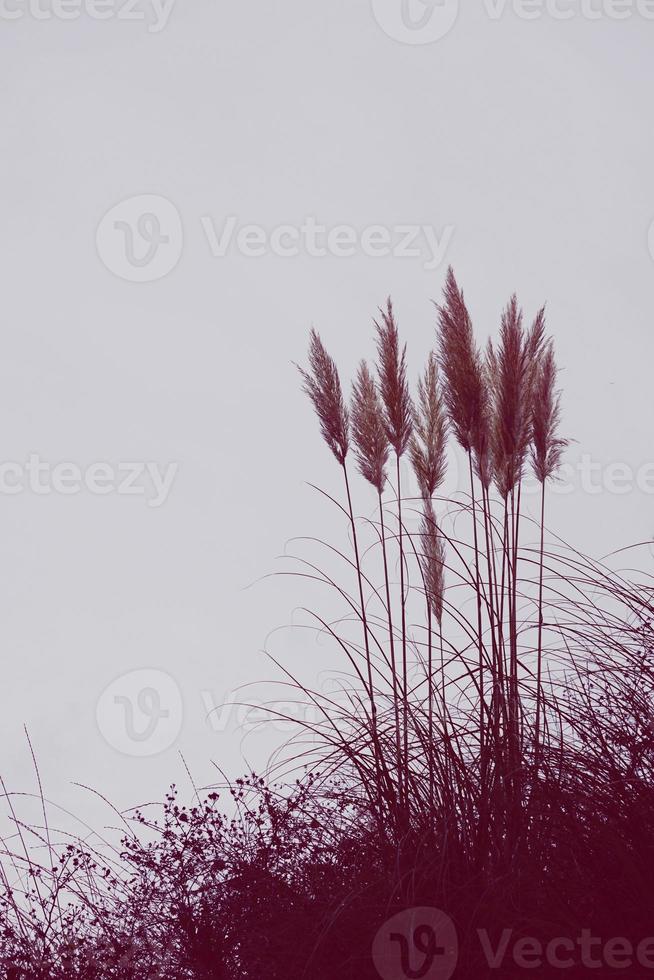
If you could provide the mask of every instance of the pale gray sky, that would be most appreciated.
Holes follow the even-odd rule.
[[[308,328],[315,323],[348,378],[360,356],[371,353],[371,316],[391,292],[415,376],[433,340],[433,308],[449,261],[455,266],[482,338],[496,328],[503,303],[515,289],[530,315],[545,300],[563,371],[566,433],[579,440],[569,455],[601,465],[609,490],[587,492],[603,477],[576,473],[571,493],[551,503],[551,523],[583,548],[599,554],[654,533],[652,420],[654,262],[647,243],[654,212],[651,105],[653,21],[647,4],[565,0],[539,8],[487,1],[457,9],[453,0],[435,8],[404,0],[241,3],[178,0],[174,6],[69,0],[51,9],[46,0],[4,0],[1,13],[3,318],[0,393],[2,471],[0,593],[3,656],[1,773],[15,789],[31,783],[21,725],[29,726],[49,796],[86,813],[72,780],[95,785],[122,806],[160,796],[170,780],[182,781],[180,749],[200,782],[211,779],[210,757],[237,774],[242,746],[232,727],[212,731],[205,712],[240,684],[275,675],[260,653],[268,635],[307,599],[301,587],[270,581],[243,588],[271,570],[288,537],[331,531],[305,480],[336,488],[337,474],[299,389],[291,361],[304,358]],[[160,707],[169,713],[149,743],[123,733],[131,696],[144,689],[143,711],[155,710],[144,673],[105,689],[128,672],[163,671]],[[279,633],[274,651],[292,665],[321,659],[315,645]],[[629,464],[626,494],[611,493],[612,463]],[[326,244],[312,225],[343,228]]]

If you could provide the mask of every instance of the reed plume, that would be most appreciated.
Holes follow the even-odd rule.
[[[413,422],[413,433],[409,448],[410,458],[423,499],[430,500],[445,478],[446,463],[447,422],[444,401],[439,384],[437,360],[432,352],[429,357],[424,376],[418,383],[418,403],[414,411]]]
[[[380,310],[382,323],[375,321],[377,334],[378,371],[381,397],[384,408],[384,421],[388,440],[397,456],[401,457],[406,451],[411,437],[413,421],[412,405],[406,373],[406,345],[400,350],[399,332],[395,320],[391,301],[389,297],[386,310]]]
[[[356,379],[353,385],[351,416],[352,434],[359,471],[364,478],[376,488],[379,494],[383,493],[387,478],[386,469],[389,451],[389,444],[383,416],[383,411],[374,379],[365,361],[361,361]]]
[[[522,478],[532,436],[532,420],[533,392],[544,342],[544,309],[539,312],[530,330],[526,332],[523,327],[523,311],[518,307],[517,297],[513,294],[502,316],[498,349],[489,341],[487,349],[487,371],[492,397],[492,418],[490,439],[495,483],[502,497],[506,498]]]
[[[532,441],[531,458],[533,471],[539,482],[543,483],[555,474],[560,464],[563,452],[570,442],[557,436],[560,419],[560,394],[556,388],[557,375],[558,371],[555,360],[553,342],[549,339],[541,355],[533,387],[531,415],[532,421]]]
[[[438,338],[439,360],[443,382],[443,397],[453,433],[464,451],[474,459],[477,473],[483,483],[488,484],[489,476],[487,463],[488,443],[488,393],[483,361],[475,341],[471,318],[451,266],[447,273],[443,304],[437,305],[438,317]]]
[[[323,438],[339,463],[344,466],[349,449],[349,415],[343,396],[338,370],[334,361],[327,352],[316,329],[312,329],[310,335],[309,358],[309,372],[298,366],[303,382],[303,389],[312,402],[320,423]]]
[[[424,500],[423,513],[421,524],[422,551],[421,562],[427,600],[430,611],[439,625],[442,623],[443,611],[445,553],[442,535],[439,530],[435,513],[430,501]]]

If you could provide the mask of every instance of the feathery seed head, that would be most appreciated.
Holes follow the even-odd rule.
[[[523,314],[518,304],[517,297],[513,294],[502,316],[499,345],[497,351],[489,341],[486,360],[492,402],[490,444],[494,479],[501,496],[506,497],[522,478],[525,462],[532,436],[532,415],[533,391],[544,342],[544,309],[539,312],[530,330],[525,332],[523,325]]]
[[[381,309],[381,323],[375,321],[377,332],[378,374],[381,398],[384,408],[384,422],[388,440],[397,455],[403,455],[408,446],[412,430],[412,405],[406,375],[406,346],[400,350],[399,334],[395,321],[391,301],[389,297],[386,310]]]
[[[451,267],[447,273],[443,303],[437,306],[439,359],[443,381],[443,397],[454,435],[465,452],[474,454],[476,470],[485,486],[489,483],[488,451],[488,391],[483,362],[475,342],[471,318]]]
[[[435,513],[431,501],[425,500],[421,528],[422,547],[421,562],[427,601],[432,614],[440,626],[442,621],[444,589],[444,573],[445,553],[442,535],[438,527]]]
[[[558,370],[555,361],[553,341],[549,340],[541,354],[532,393],[532,448],[531,455],[533,472],[542,484],[548,478],[554,476],[560,464],[563,451],[569,444],[569,440],[558,437],[557,433],[560,420],[560,392],[556,387]]]
[[[374,379],[365,361],[361,361],[356,379],[353,385],[351,417],[353,439],[360,473],[382,494],[386,481],[386,465],[388,457],[389,447],[383,416],[383,411]]]
[[[413,432],[409,449],[411,461],[422,497],[429,500],[445,478],[446,462],[445,454],[447,437],[447,423],[443,396],[440,390],[436,356],[432,353],[429,357],[424,376],[418,382],[418,406],[414,409],[413,422]]]
[[[343,398],[338,371],[334,361],[327,352],[317,332],[313,328],[310,335],[309,358],[309,370],[298,367],[303,379],[303,389],[311,400],[319,419],[323,438],[339,463],[344,464],[349,448],[349,414]]]

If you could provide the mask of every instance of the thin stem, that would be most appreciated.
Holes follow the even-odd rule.
[[[482,631],[482,611],[481,584],[479,564],[479,548],[477,528],[475,492],[471,450],[468,453],[472,508],[475,558],[475,585],[476,591],[478,628],[477,632],[479,663],[479,695],[480,699],[479,714],[479,726],[480,758],[483,759],[484,753],[485,713],[484,682],[484,657]]]
[[[404,572],[403,524],[402,519],[401,488],[400,455],[396,452],[397,496],[399,536],[400,582],[401,605],[402,643],[403,707],[404,764],[405,770],[405,804],[408,804],[409,759],[408,742],[408,680],[407,657],[406,628],[405,581]]]
[[[515,634],[514,642],[515,675],[514,679],[515,689],[516,711],[522,725],[522,714],[518,678],[518,635],[517,612],[517,600],[519,576],[519,541],[521,510],[521,501],[522,481],[520,480],[518,487],[515,520],[514,543],[513,563],[514,567],[513,586],[513,618]]]
[[[498,689],[498,682],[501,651],[501,639],[499,627],[499,599],[497,589],[497,578],[493,545],[492,540],[493,530],[488,487],[482,486],[485,536],[490,597],[489,608],[493,652],[491,713],[494,738],[496,747],[499,741],[499,727],[500,693]]]
[[[395,730],[396,756],[398,787],[398,797],[402,797],[402,773],[399,704],[394,636],[387,551],[384,512],[381,492],[379,492],[379,504],[383,561],[389,638],[392,679]]]
[[[537,684],[536,707],[535,738],[535,776],[537,780],[540,760],[540,738],[541,704],[542,658],[543,607],[543,576],[544,554],[544,530],[545,508],[545,482],[543,479],[541,489],[540,545],[539,568],[538,629],[537,664]]]
[[[445,760],[445,766],[446,774],[449,778],[449,769],[450,769],[448,752],[449,748],[449,738],[447,722],[447,717],[448,713],[446,701],[446,690],[445,671],[444,654],[443,633],[442,618],[438,621],[439,629],[440,664],[441,680],[441,694],[443,718],[443,728],[444,744],[446,749]]]
[[[429,803],[430,827],[433,826],[434,808],[434,756],[433,733],[433,662],[432,639],[432,616],[431,605],[428,599],[427,606],[428,640],[428,696],[429,700],[428,709],[428,742],[429,792]]]

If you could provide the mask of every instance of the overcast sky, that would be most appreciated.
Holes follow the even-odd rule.
[[[301,394],[292,361],[304,358],[308,328],[315,323],[348,379],[360,356],[372,354],[371,317],[390,292],[415,376],[434,340],[434,306],[450,261],[462,284],[482,340],[496,328],[503,305],[515,289],[530,317],[545,300],[565,386],[564,431],[574,438],[567,490],[550,504],[551,526],[597,555],[654,534],[652,396],[654,265],[648,238],[654,215],[652,110],[653,5],[563,0],[557,4],[424,4],[419,0],[280,0],[256,3],[195,0],[128,6],[124,0],[4,1],[0,15],[3,318],[0,369],[2,732],[0,771],[13,789],[33,784],[21,726],[30,730],[49,797],[86,814],[84,796],[71,782],[92,784],[121,806],[161,797],[170,781],[185,782],[179,751],[201,784],[212,779],[211,759],[238,775],[243,747],[232,718],[211,726],[206,713],[242,684],[276,676],[261,651],[266,643],[287,663],[322,670],[318,647],[276,630],[306,601],[302,585],[263,580],[292,535],[328,533],[333,529],[307,481],[336,490],[338,475]],[[364,488],[357,487],[362,510],[373,505]],[[265,755],[261,738],[251,750],[254,761]]]

